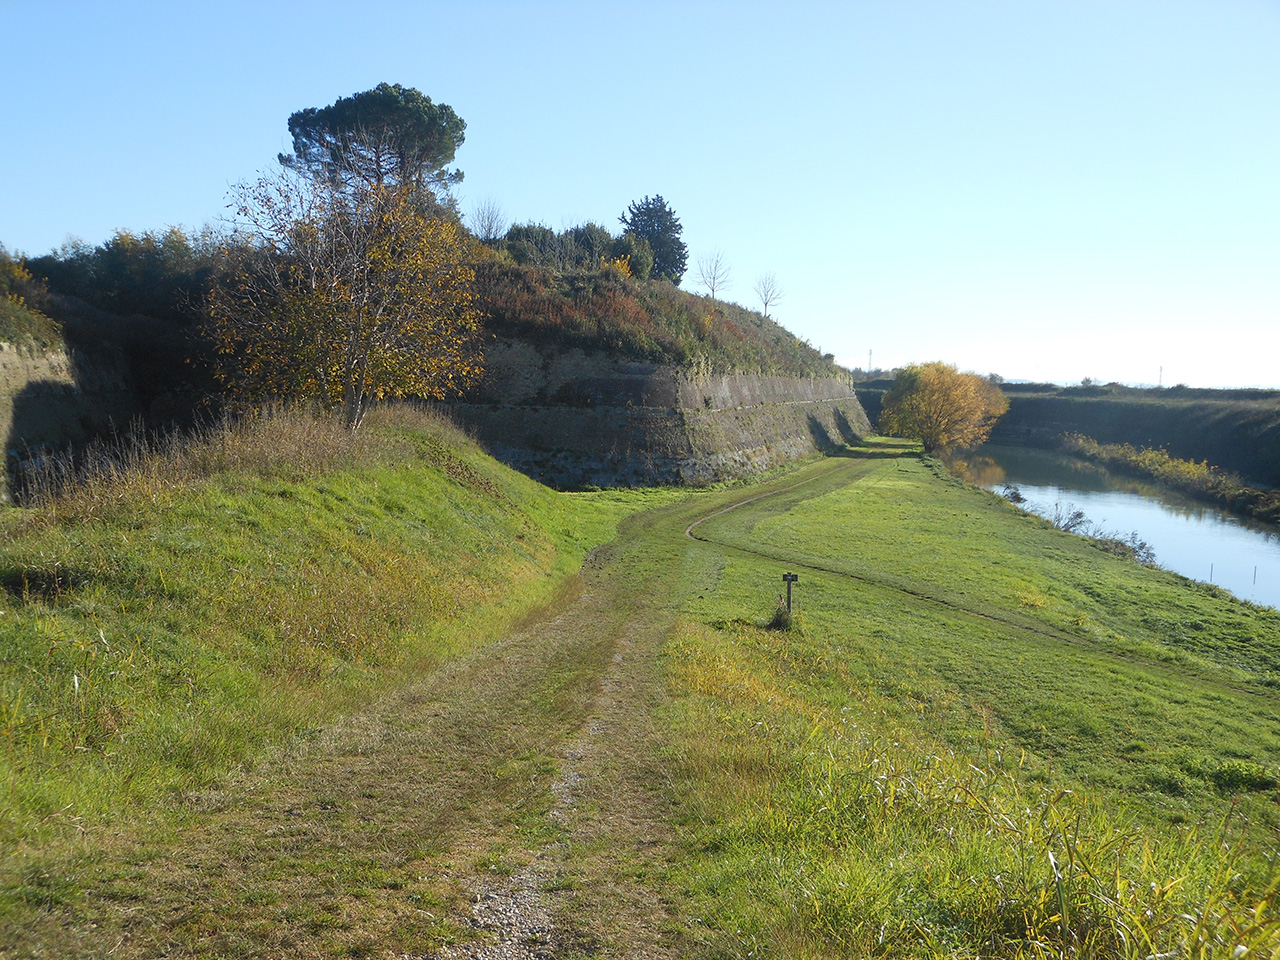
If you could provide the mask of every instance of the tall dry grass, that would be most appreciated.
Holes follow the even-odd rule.
[[[434,434],[446,431],[460,439],[463,435],[442,412],[422,404],[393,404],[373,410],[362,429],[353,432],[337,418],[320,415],[302,406],[265,406],[237,416],[225,415],[197,426],[194,430],[148,430],[140,424],[75,450],[50,453],[30,453],[13,468],[13,498],[18,505],[36,509],[46,520],[77,521],[97,517],[105,510],[169,495],[186,485],[230,473],[291,477],[313,476],[356,463],[384,462],[395,455],[395,445],[384,436],[372,436],[380,427]]]

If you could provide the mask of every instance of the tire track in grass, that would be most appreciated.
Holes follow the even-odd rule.
[[[635,853],[673,845],[663,803],[637,794],[636,782],[654,776],[656,733],[648,711],[660,681],[654,665],[671,622],[626,589],[611,589],[607,567],[591,578],[590,591],[549,624],[536,626],[529,632],[528,643],[557,643],[556,636],[588,631],[607,641],[608,661],[590,690],[590,703],[576,730],[558,743],[556,768],[543,786],[551,798],[544,815],[555,838],[528,852],[528,862],[506,878],[474,882],[470,924],[482,937],[425,956],[440,960],[522,960],[589,953],[666,960],[679,955],[657,932],[672,923],[661,901],[617,880],[624,873],[620,864]],[[614,889],[595,890],[596,899],[608,901],[611,943],[602,945],[583,916],[582,876],[586,873],[594,886]]]
[[[779,552],[772,552],[731,539],[717,539],[704,533],[695,532],[701,525],[731,512],[786,493],[817,480],[829,478],[838,468],[785,487],[752,496],[712,511],[690,523],[684,531],[687,537],[747,556],[858,582],[901,594],[923,608],[942,608],[949,612],[997,626],[1018,636],[1065,645],[1088,651],[1104,659],[1115,659],[1141,666],[1161,674],[1180,677],[1194,677],[1218,688],[1269,700],[1274,697],[1274,692],[1237,685],[1195,670],[1185,663],[1174,667],[1164,662],[1121,651],[1109,649],[1033,618],[1019,616],[1011,612],[996,613],[967,604],[960,598],[941,591],[925,589],[918,581],[905,582],[900,578],[837,567]],[[883,480],[882,474],[888,470],[886,465],[876,469],[870,467],[841,476],[842,486],[863,481],[874,485]],[[822,490],[813,494],[819,496],[831,491]]]

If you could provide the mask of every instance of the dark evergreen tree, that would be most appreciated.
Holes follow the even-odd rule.
[[[446,169],[464,139],[465,124],[447,104],[436,104],[416,89],[383,83],[371,90],[340,99],[325,108],[307,108],[291,115],[287,124],[293,139],[294,155],[279,155],[281,164],[350,184],[361,183],[366,186],[398,184],[432,188],[447,187],[462,180],[462,172]]]
[[[647,196],[641,201],[631,203],[626,213],[619,218],[626,230],[649,244],[653,255],[653,264],[650,274],[650,278],[667,279],[678,285],[686,269],[687,263],[687,247],[680,238],[682,227],[679,220],[660,195],[652,198]]]

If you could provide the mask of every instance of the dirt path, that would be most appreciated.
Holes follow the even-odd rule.
[[[485,938],[452,946],[435,955],[441,959],[512,960],[580,955],[635,958],[668,958],[687,954],[695,925],[662,882],[663,865],[680,855],[671,826],[674,804],[664,741],[652,716],[664,697],[660,654],[685,592],[718,576],[724,552],[693,534],[700,523],[734,509],[805,486],[809,496],[828,486],[848,482],[850,462],[817,464],[809,477],[798,481],[785,479],[763,492],[744,490],[639,518],[644,527],[603,551],[583,571],[586,592],[560,618],[535,631],[539,643],[556,646],[575,634],[593,631],[609,653],[579,727],[560,747],[556,769],[547,786],[552,799],[545,816],[557,829],[557,836],[535,852],[527,864],[501,881],[483,881],[475,886],[470,922]],[[643,555],[642,545],[661,544],[658,555]]]
[[[501,638],[354,715],[327,726],[216,788],[182,796],[175,808],[117,835],[86,834],[79,848],[39,867],[49,876],[70,876],[86,896],[61,903],[52,900],[10,950],[0,935],[0,956],[463,957],[519,958],[591,954],[658,958],[675,955],[652,931],[670,925],[666,904],[622,865],[651,860],[670,847],[660,742],[649,714],[662,689],[657,657],[675,607],[652,602],[645,582],[609,558],[602,550],[552,603]]]
[[[653,700],[661,694],[654,667],[664,631],[646,615],[610,622],[614,610],[601,593],[582,595],[574,606],[548,627],[562,636],[605,626],[612,651],[582,726],[557,750],[559,762],[548,786],[552,800],[546,814],[558,836],[533,854],[531,861],[503,880],[477,883],[470,922],[487,936],[480,941],[446,948],[437,955],[442,959],[523,960],[605,950],[611,956],[658,958],[676,955],[654,933],[673,921],[655,892],[618,884],[624,862],[652,858],[658,849],[670,849],[673,842],[665,814],[656,732],[649,715]],[[606,914],[612,937],[624,933],[621,942],[601,944],[596,934]],[[544,633],[543,642],[557,642]]]
[[[718,577],[724,550],[696,536],[699,523],[779,494],[809,496],[865,473],[867,466],[846,460],[815,464],[802,480],[783,478],[766,488],[748,488],[636,518],[642,526],[599,553],[582,573],[586,591],[562,617],[535,631],[539,643],[553,646],[580,632],[594,632],[609,654],[576,731],[564,740],[548,789],[552,798],[546,816],[557,828],[557,837],[536,851],[527,865],[500,881],[482,882],[475,887],[470,923],[485,935],[482,941],[452,946],[435,955],[441,959],[511,960],[580,955],[635,958],[667,958],[687,954],[696,923],[683,915],[683,904],[662,885],[663,865],[679,855],[671,824],[674,804],[664,741],[653,717],[664,696],[660,654],[685,592]]]
[[[716,509],[759,494],[757,489],[718,494],[635,515],[615,543],[598,550],[552,604],[467,656],[296,743],[214,788],[194,794],[119,835],[86,834],[79,848],[39,866],[50,876],[70,876],[85,896],[49,904],[15,950],[6,950],[0,935],[0,957],[175,956],[264,957],[522,958],[572,956],[663,958],[687,955],[696,932],[679,895],[664,887],[665,868],[681,855],[670,825],[675,804],[668,749],[654,716],[664,697],[661,652],[686,593],[718,577],[723,549],[685,536],[688,525]]]

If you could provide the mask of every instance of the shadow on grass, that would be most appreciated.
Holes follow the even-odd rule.
[[[886,459],[919,458],[919,449],[915,446],[882,446],[877,444],[872,446],[862,445],[844,445],[828,450],[828,456],[854,459]]]
[[[85,585],[90,578],[82,571],[68,569],[59,564],[44,567],[9,567],[0,569],[0,588],[12,598],[20,602],[43,601],[53,601]]]

